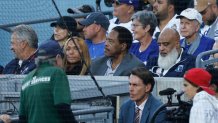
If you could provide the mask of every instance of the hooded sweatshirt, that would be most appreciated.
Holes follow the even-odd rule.
[[[193,105],[191,109],[189,121],[189,123],[218,123],[218,100],[213,96],[204,91],[201,91],[194,96],[193,101]]]

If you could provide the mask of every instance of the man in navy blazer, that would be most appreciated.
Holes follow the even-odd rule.
[[[144,68],[136,68],[131,71],[131,74],[129,78],[129,86],[130,100],[129,100],[122,105],[121,107],[119,119],[119,123],[150,123],[151,119],[153,116],[155,112],[162,104],[162,102],[154,98],[154,97],[151,93],[153,89],[155,82],[151,72]],[[163,123],[165,120],[165,112],[160,112],[156,118],[155,123]],[[139,108],[140,109],[139,114],[139,121],[136,114],[136,112],[135,114],[137,108]]]

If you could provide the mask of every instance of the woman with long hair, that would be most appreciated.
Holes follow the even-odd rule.
[[[64,67],[66,74],[71,75],[86,75],[88,71],[87,70],[91,63],[91,61],[89,53],[88,48],[85,42],[82,38],[76,37],[72,37],[67,40],[64,47],[64,55],[65,53],[64,62]],[[82,56],[84,59],[84,61],[82,61]],[[78,50],[76,46],[77,44],[78,47]],[[74,44],[74,41],[76,43],[76,45]],[[80,51],[81,55],[79,53]],[[85,64],[86,62],[86,66]]]

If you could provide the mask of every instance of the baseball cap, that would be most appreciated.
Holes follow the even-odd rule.
[[[83,5],[77,8],[68,8],[67,12],[73,14],[87,13],[95,12],[95,8],[91,5],[86,4],[84,5]]]
[[[184,17],[190,20],[197,20],[201,25],[203,21],[202,22],[202,17],[200,13],[195,9],[191,8],[186,8],[188,9],[183,10],[180,15],[179,15],[175,18],[183,18]]]
[[[79,21],[79,25],[80,24],[84,26],[88,26],[95,23],[95,24],[99,24],[100,25],[106,30],[108,29],[110,22],[109,24],[109,20],[103,13],[99,12],[94,12],[90,14],[86,17],[87,18],[81,21]]]
[[[38,54],[38,57],[42,56],[55,57],[59,54],[59,55],[63,56],[63,52],[61,51],[63,51],[58,42],[54,40],[47,40],[39,46],[37,56]]]
[[[189,70],[185,73],[184,78],[185,79],[194,84],[200,87],[205,91],[210,94],[213,95],[215,94],[215,92],[209,88],[211,79],[213,77],[208,73],[210,72],[208,72],[202,68],[193,68]]]
[[[211,4],[216,4],[216,0],[196,0],[195,4],[195,8],[198,12],[202,12],[204,10]]]
[[[69,29],[70,32],[75,33],[76,33],[77,26],[77,22],[76,21],[73,17],[67,16],[63,16],[63,21],[62,18],[60,18],[55,22],[51,23],[50,26],[53,27],[57,26],[57,25],[64,29]]]
[[[122,3],[134,6],[134,9],[138,9],[139,5],[139,0],[113,0],[114,3],[120,3],[118,4]]]

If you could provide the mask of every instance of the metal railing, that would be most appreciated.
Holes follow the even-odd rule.
[[[216,62],[218,62],[218,58],[215,58],[211,57],[210,59],[206,60],[202,60],[203,57],[208,55],[212,55],[213,54],[218,53],[218,49],[214,50],[211,50],[203,52],[198,55],[196,59],[196,67],[199,68],[206,68],[206,66],[212,64]]]
[[[60,18],[58,17],[54,17],[56,18],[42,19],[30,21],[28,21],[13,23],[0,25],[0,28],[5,29],[9,27],[18,26],[16,25],[24,24],[28,24],[26,25],[31,24],[36,24],[49,22],[58,20]],[[71,15],[71,17],[78,18],[86,17],[86,16],[90,14],[91,13],[82,13],[80,14],[75,14]],[[109,18],[112,18],[113,17],[112,12],[113,11],[102,11],[102,13],[109,16]]]

